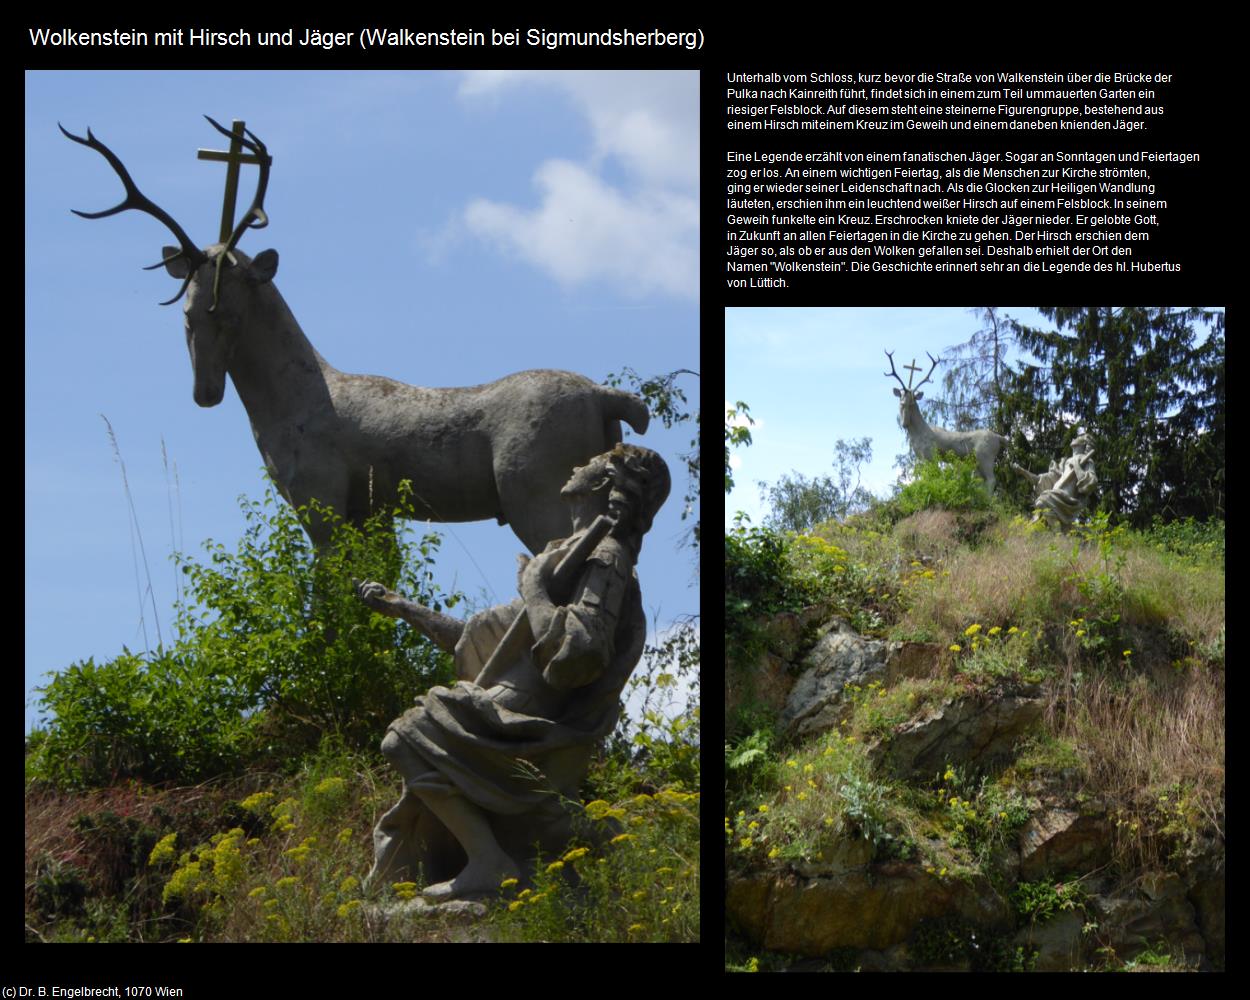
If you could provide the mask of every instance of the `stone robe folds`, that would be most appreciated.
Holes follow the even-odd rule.
[[[451,688],[434,687],[390,727],[423,761],[426,771],[405,776],[405,789],[457,792],[487,812],[500,845],[518,861],[531,856],[536,842],[546,852],[562,849],[572,831],[561,799],[576,799],[595,744],[612,730],[618,717],[620,693],[643,652],[646,627],[638,585],[629,553],[611,536],[599,543],[581,573],[569,604],[558,607],[546,632],[504,670],[500,682],[485,690],[473,682],[524,605],[521,599],[470,616],[453,654],[461,681]],[[389,830],[408,842],[397,867],[414,871],[418,861],[428,882],[452,877],[463,863],[464,854],[448,830],[422,805],[414,830]],[[420,805],[417,796],[407,791],[411,807]],[[551,543],[547,549],[571,544],[572,540]]]

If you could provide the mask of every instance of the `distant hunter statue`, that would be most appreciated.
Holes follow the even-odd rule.
[[[995,486],[994,467],[1001,448],[1008,442],[1006,438],[992,431],[982,430],[959,432],[928,426],[922,415],[918,403],[925,395],[916,391],[930,379],[939,362],[929,354],[932,366],[925,378],[913,388],[910,383],[920,369],[913,364],[904,367],[909,371],[908,384],[904,385],[895,368],[891,352],[885,351],[891,363],[891,371],[883,374],[894,377],[902,387],[892,390],[900,400],[900,421],[907,435],[911,449],[919,460],[930,460],[940,451],[951,452],[959,456],[975,455],[978,474],[992,496]]]
[[[1035,496],[1033,521],[1042,520],[1050,527],[1065,530],[1070,529],[1076,517],[1084,510],[1097,487],[1097,479],[1092,461],[1093,447],[1089,438],[1082,433],[1071,444],[1072,454],[1061,463],[1053,460],[1047,472],[1036,475],[1016,464],[1013,469],[1028,478],[1033,485]]]
[[[669,471],[661,456],[648,449],[620,444],[576,470],[560,492],[571,513],[573,533],[531,560],[521,556],[520,599],[459,620],[439,614],[369,581],[356,586],[360,599],[375,611],[405,620],[454,656],[459,681],[452,688],[434,687],[388,729],[381,750],[405,779],[401,799],[375,827],[371,885],[426,879],[425,898],[435,901],[496,894],[504,878],[528,879],[535,850],[548,858],[564,850],[572,834],[568,803],[576,800],[593,748],[617,723],[621,691],[644,650],[646,625],[634,566],[645,534],[670,489]]]
[[[556,498],[571,470],[621,441],[621,419],[643,434],[650,416],[642,399],[569,372],[548,370],[523,371],[487,384],[463,388],[420,388],[377,376],[344,374],[327,363],[312,346],[272,281],[278,266],[278,253],[270,248],[250,258],[235,248],[245,231],[269,224],[263,205],[272,159],[262,141],[240,123],[233,133],[209,118],[213,126],[251,153],[241,160],[259,166],[258,189],[250,207],[228,238],[201,251],[172,217],[142,194],[116,155],[88,131],[85,139],[60,129],[70,139],[98,151],[109,163],[125,186],[126,198],[108,211],[78,214],[92,220],[133,208],[160,220],[178,240],[179,247],[164,247],[160,264],[183,285],[168,305],[186,293],[185,325],[194,378],[194,400],[205,408],[220,403],[229,374],[247,412],[264,463],[282,496],[297,509],[315,499],[355,524],[396,505],[399,482],[412,482],[416,517],[445,523],[493,519],[508,524],[531,552],[538,553],[549,540],[569,534],[569,515]],[[331,524],[315,517],[306,527],[318,549],[330,542]]]

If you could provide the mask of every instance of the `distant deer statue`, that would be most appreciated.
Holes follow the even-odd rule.
[[[401,480],[412,482],[416,517],[442,522],[498,519],[535,554],[550,540],[570,535],[571,521],[559,493],[573,470],[621,441],[620,419],[642,434],[650,419],[642,399],[566,371],[528,370],[483,385],[461,388],[420,388],[377,376],[345,374],[328,364],[311,344],[273,283],[279,255],[271,248],[251,258],[235,249],[245,230],[269,224],[263,205],[272,160],[263,142],[248,129],[242,143],[259,162],[259,182],[253,202],[226,242],[199,249],[171,216],[141,194],[118,157],[88,131],[85,139],[60,128],[68,138],[101,153],[125,185],[126,198],[110,210],[77,214],[93,220],[133,208],[156,217],[176,236],[180,247],[165,247],[159,264],[183,284],[169,304],[186,294],[185,326],[194,379],[194,400],[207,408],[221,403],[228,374],[246,410],[264,463],[283,497],[296,508],[315,499],[354,523],[394,505]],[[330,525],[314,517],[307,530],[318,549],[329,543]],[[210,123],[227,137],[237,137],[210,118]]]
[[[985,483],[989,494],[993,493],[995,486],[994,466],[1001,448],[1007,443],[1007,438],[987,429],[959,432],[929,426],[923,418],[917,402],[925,397],[918,389],[928,382],[939,362],[928,354],[932,367],[924,379],[913,388],[910,383],[918,368],[910,368],[908,385],[904,385],[895,368],[891,352],[885,351],[891,363],[891,372],[885,374],[897,379],[901,387],[892,391],[900,400],[900,420],[907,435],[912,452],[921,460],[931,459],[938,451],[948,451],[960,456],[975,455],[979,475]]]

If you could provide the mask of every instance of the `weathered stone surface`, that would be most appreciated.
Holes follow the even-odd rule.
[[[670,490],[670,475],[661,455],[631,444],[621,444],[573,471],[560,494],[570,511],[574,534],[521,566],[518,582],[520,600],[478,612],[462,622],[409,600],[372,581],[358,584],[357,597],[371,609],[407,622],[453,656],[459,682],[452,687],[434,686],[388,727],[380,749],[403,777],[400,801],[379,819],[374,831],[374,864],[368,883],[426,880],[422,895],[435,902],[495,895],[505,878],[525,879],[538,860],[560,854],[573,836],[572,815],[561,803],[575,802],[593,749],[616,723],[620,693],[641,655],[647,626],[634,567],[644,535]]]
[[[939,880],[910,863],[892,863],[851,871],[833,878],[801,879],[791,875],[755,874],[729,882],[725,907],[732,924],[749,939],[769,950],[812,956],[824,955],[838,947],[885,951],[907,940],[920,921],[953,913],[978,926],[1004,926],[1011,920],[1008,906],[982,877],[973,878],[971,884],[955,880]]]
[[[1045,922],[1024,927],[1014,938],[1014,944],[1037,949],[1035,971],[1043,972],[1072,970],[1080,967],[1083,954],[1083,939],[1082,932],[1084,921],[1081,913],[1074,911],[1062,912]]]
[[[872,754],[897,776],[923,778],[938,773],[948,764],[983,763],[1008,755],[1016,742],[1041,717],[1043,705],[1042,699],[1026,694],[991,697],[987,700],[971,695],[949,699],[931,708],[920,717],[901,726],[889,740],[872,749]]]
[[[255,154],[260,174],[255,202],[229,241],[200,250],[171,218],[146,199],[128,198],[122,206],[152,215],[170,228],[181,245],[162,251],[166,271],[181,282],[187,298],[182,317],[193,369],[195,402],[206,407],[221,403],[228,374],[248,414],[255,440],[279,494],[297,509],[316,499],[349,521],[361,523],[374,512],[398,508],[400,482],[410,480],[414,519],[456,522],[491,519],[508,526],[532,553],[539,554],[548,542],[570,534],[570,517],[558,497],[569,472],[621,440],[620,421],[643,434],[651,417],[644,400],[570,372],[532,369],[487,384],[460,388],[419,388],[378,376],[347,374],[330,366],[309,341],[273,282],[279,255],[271,248],[251,257],[237,249],[239,238],[265,216],[262,206],[272,161],[253,132],[247,138],[232,136]],[[67,138],[97,150],[132,187],[119,159],[92,135],[85,139],[66,133]],[[331,521],[314,516],[305,526],[319,550],[330,543]]]
[[[766,652],[748,669],[734,669],[726,671],[726,718],[732,719],[736,710],[745,704],[758,705],[779,713],[786,702],[795,680],[788,662],[770,652]]]
[[[802,671],[790,692],[781,716],[781,722],[793,736],[803,737],[833,728],[848,710],[849,702],[843,695],[843,689],[849,685],[865,686],[874,680],[889,685],[904,677],[929,675],[937,662],[937,647],[929,644],[893,642],[866,638],[857,634],[844,622],[835,618],[821,628],[815,644],[800,663]]]
[[[797,872],[806,877],[819,877],[841,874],[852,869],[866,866],[871,862],[873,851],[873,844],[865,837],[852,837],[830,835],[817,845],[817,859],[810,861],[797,863],[794,867]]]
[[[1196,925],[1194,907],[1185,896],[1185,883],[1173,873],[1153,873],[1144,878],[1137,892],[1094,898],[1092,905],[1098,917],[1100,941],[1114,948],[1119,958],[1126,959],[1162,941],[1175,953],[1182,951],[1187,961],[1200,961],[1205,957],[1206,944]]]
[[[814,606],[795,612],[781,612],[770,617],[763,627],[768,650],[783,660],[790,662],[797,661],[807,646],[811,646],[811,627],[828,615],[827,608]]]
[[[1021,878],[1031,881],[1050,875],[1087,873],[1105,863],[1110,856],[1111,828],[1102,815],[1086,815],[1065,809],[1053,809],[1031,818],[1020,833],[1019,841]]]
[[[1222,863],[1217,867],[1213,866],[1211,870],[1200,872],[1187,897],[1194,908],[1196,923],[1204,939],[1207,958],[1213,968],[1223,970],[1225,966],[1226,929],[1225,924],[1226,905],[1225,874]]]

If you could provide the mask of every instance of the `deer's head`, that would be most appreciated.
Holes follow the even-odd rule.
[[[914,427],[919,417],[918,401],[924,398],[924,393],[915,391],[928,382],[939,362],[926,352],[933,365],[923,380],[913,387],[911,383],[915,373],[920,369],[909,366],[909,381],[905,386],[900,376],[896,372],[891,352],[885,351],[891,363],[891,372],[883,374],[894,377],[898,381],[901,388],[893,388],[893,394],[900,399],[900,421],[905,430]]]
[[[93,220],[134,208],[162,221],[178,240],[179,246],[163,246],[161,261],[144,269],[165,268],[169,274],[183,282],[177,294],[161,305],[173,304],[186,293],[185,318],[186,336],[193,369],[194,399],[201,406],[215,406],[223,398],[226,373],[240,334],[245,327],[257,287],[271,280],[277,269],[278,256],[275,250],[266,250],[251,259],[234,248],[247,229],[266,227],[269,221],[262,206],[272,161],[263,142],[248,129],[245,137],[238,137],[207,116],[204,117],[221,133],[242,143],[259,161],[259,180],[253,203],[226,242],[200,250],[176,221],[139,191],[120,159],[88,130],[86,139],[60,129],[66,137],[101,153],[117,173],[125,188],[126,198],[111,209],[90,213],[74,210],[76,214]]]
[[[278,253],[272,249],[262,251],[253,259],[237,250],[229,250],[227,243],[207,247],[204,261],[195,266],[172,247],[163,247],[164,265],[170,276],[183,280],[186,291],[184,322],[194,381],[193,396],[199,406],[210,407],[220,403],[224,395],[225,379],[240,338],[248,327],[258,288],[272,280],[278,265]]]

